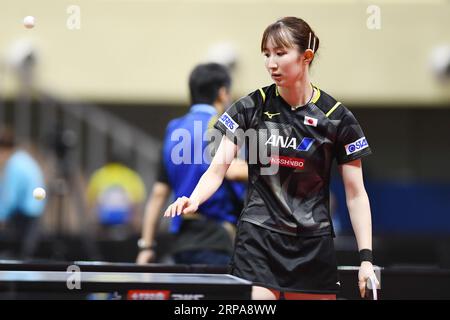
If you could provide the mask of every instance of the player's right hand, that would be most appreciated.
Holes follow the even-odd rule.
[[[175,217],[176,215],[185,214],[191,214],[197,212],[199,206],[198,202],[194,201],[189,198],[185,197],[180,197],[182,198],[179,198],[173,203],[168,207],[164,214],[165,217]]]
[[[139,252],[136,262],[139,265],[143,265],[152,262],[155,258],[155,251],[151,249],[144,249]]]

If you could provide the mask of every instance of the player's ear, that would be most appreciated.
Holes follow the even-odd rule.
[[[311,49],[307,49],[307,51],[306,49],[303,55],[304,55],[304,60],[305,64],[310,64],[314,58],[314,53]]]

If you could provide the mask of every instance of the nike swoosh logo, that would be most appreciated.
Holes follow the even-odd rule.
[[[264,112],[265,116],[266,114],[268,118],[271,119],[275,116],[280,115],[280,113],[274,113]]]

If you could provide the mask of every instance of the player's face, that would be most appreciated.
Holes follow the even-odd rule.
[[[265,57],[265,66],[277,86],[284,87],[288,87],[293,85],[301,78],[305,71],[304,56],[299,51],[297,47],[280,47],[273,43],[273,41],[269,40],[263,53]]]

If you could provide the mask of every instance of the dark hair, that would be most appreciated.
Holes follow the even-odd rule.
[[[278,20],[267,27],[263,34],[261,44],[261,53],[266,49],[267,40],[272,40],[276,46],[283,47],[293,47],[293,45],[297,45],[300,51],[303,52],[310,48],[315,54],[319,47],[319,39],[309,25],[302,19],[294,17],[285,17]]]
[[[201,64],[195,67],[191,73],[189,79],[189,85],[192,104],[200,104],[198,103],[212,104],[217,99],[220,87],[225,87],[229,89],[231,85],[231,78],[228,69],[223,65],[215,63],[208,63],[206,64]]]
[[[11,128],[7,127],[4,127],[0,128],[0,148],[6,148],[11,149],[15,147],[14,134],[13,130]]]

